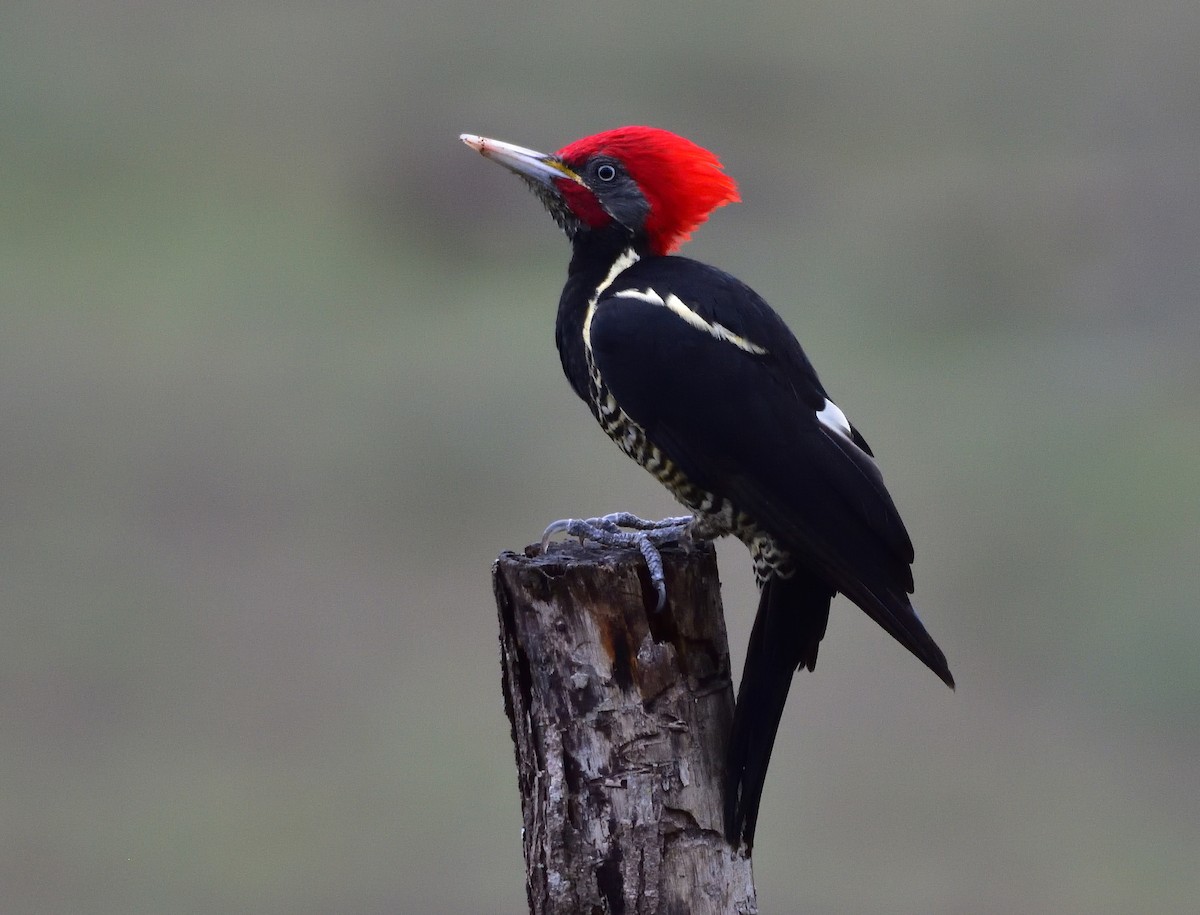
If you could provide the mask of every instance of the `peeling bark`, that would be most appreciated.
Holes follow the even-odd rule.
[[[732,718],[733,693],[715,557],[711,544],[662,549],[669,600],[661,614],[654,611],[656,597],[638,551],[555,543],[546,556],[529,547],[524,555],[504,552],[493,566],[493,582],[499,615],[505,708],[512,726],[523,812],[527,895],[532,915],[689,913],[708,915],[757,912],[749,857],[731,848],[722,835],[723,758]]]

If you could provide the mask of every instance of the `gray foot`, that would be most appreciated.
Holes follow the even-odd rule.
[[[703,535],[693,516],[671,517],[655,521],[643,519],[628,512],[616,512],[598,518],[586,519],[562,519],[549,524],[540,541],[544,553],[553,534],[562,533],[579,538],[581,545],[586,539],[608,546],[636,546],[644,558],[658,597],[656,612],[663,609],[666,599],[666,590],[661,556],[658,549],[659,545]]]

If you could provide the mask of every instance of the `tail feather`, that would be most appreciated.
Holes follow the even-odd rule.
[[[894,591],[883,591],[884,597],[855,581],[842,591],[884,629],[921,661],[951,688],[955,688],[955,682],[944,654],[933,638],[929,635],[907,595]]]
[[[825,633],[833,589],[815,577],[798,569],[791,578],[769,578],[763,587],[748,649],[736,706],[726,762],[725,815],[726,838],[734,845],[744,841],[747,850],[752,848],[759,807],[769,760],[794,673],[801,667],[814,669],[819,645]]]

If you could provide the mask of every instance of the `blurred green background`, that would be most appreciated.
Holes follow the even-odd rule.
[[[792,324],[838,401],[872,441],[917,545],[917,600],[961,684],[955,695],[841,599],[816,673],[798,676],[768,783],[754,863],[764,912],[1193,912],[1200,894],[1200,612],[1200,321],[1200,5],[1180,1],[962,0],[714,4],[18,2],[0,13],[0,908],[6,913],[523,913],[519,800],[501,695],[489,567],[497,552],[533,541],[551,518],[625,508],[651,516],[675,510],[666,494],[607,441],[560,375],[552,327],[568,246],[520,182],[458,144],[463,130],[551,150],[580,135],[629,122],[670,127],[717,151],[740,183],[745,205],[721,210],[688,250],[750,281]],[[735,664],[739,669],[755,600],[746,551],[733,543],[720,554]]]

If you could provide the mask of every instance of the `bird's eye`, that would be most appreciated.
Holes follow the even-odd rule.
[[[617,172],[616,168],[612,165],[606,163],[599,166],[596,171],[596,175],[599,180],[605,182],[610,182],[615,179]]]

